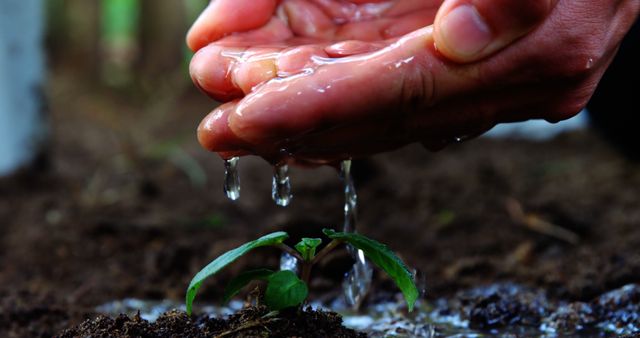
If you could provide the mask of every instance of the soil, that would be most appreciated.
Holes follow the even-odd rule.
[[[362,338],[367,336],[342,327],[342,319],[339,315],[334,313],[309,310],[299,311],[295,310],[286,310],[280,313],[277,317],[269,316],[269,311],[264,307],[249,307],[225,320],[210,318],[206,315],[195,318],[189,318],[184,312],[172,311],[164,314],[153,323],[149,323],[138,316],[132,318],[122,315],[115,319],[102,316],[86,321],[78,327],[67,330],[60,334],[60,338],[87,337],[187,337],[191,338],[206,337],[311,337]]]
[[[189,320],[179,313],[167,313],[159,323],[151,324],[135,318],[97,318],[95,306],[123,298],[182,300],[191,276],[217,255],[259,235],[278,230],[290,231],[292,242],[303,236],[320,236],[322,227],[339,227],[342,215],[342,193],[336,172],[331,168],[293,169],[292,180],[295,197],[290,208],[280,209],[270,199],[271,168],[261,159],[251,158],[241,160],[242,198],[237,204],[226,200],[221,192],[223,161],[199,148],[192,129],[213,104],[194,91],[183,90],[169,99],[162,92],[137,101],[117,93],[75,84],[74,79],[53,74],[56,85],[49,89],[52,125],[48,165],[0,180],[0,337],[49,337],[70,328],[68,336],[112,328],[105,335],[123,334],[125,326],[143,334],[176,329],[193,330],[198,324],[234,328],[232,322]],[[638,207],[639,165],[627,161],[592,132],[577,132],[544,142],[480,139],[456,145],[435,154],[415,146],[357,162],[355,168],[360,200],[360,232],[389,245],[425,278],[428,300],[454,296],[462,290],[496,282],[510,282],[543,290],[552,301],[590,302],[606,292],[640,280],[640,211]],[[220,302],[223,285],[244,268],[277,266],[278,252],[265,249],[231,266],[222,275],[204,283],[196,303]],[[347,254],[335,254],[314,272],[312,299],[329,299],[337,295],[341,279],[350,264]],[[373,293],[378,300],[396,289],[387,277],[376,273]],[[335,329],[337,318],[328,314],[326,325]],[[188,331],[197,337],[205,332]],[[491,299],[482,306],[491,308]]]

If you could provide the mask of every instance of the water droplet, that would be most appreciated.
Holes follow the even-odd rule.
[[[236,202],[240,197],[240,182],[237,165],[238,167],[239,157],[233,157],[233,158],[225,160],[225,167],[224,190],[225,195],[231,200]]]
[[[420,297],[424,297],[426,295],[427,291],[427,281],[425,273],[422,271],[417,269],[413,269],[413,278],[416,285],[419,291],[419,295]]]
[[[472,138],[472,136],[466,135],[461,135],[463,136],[458,136],[453,138],[453,140],[455,143],[459,143],[470,139]]]
[[[590,57],[587,61],[586,66],[587,69],[591,69],[593,67],[594,63],[594,59]]]
[[[297,275],[298,271],[298,259],[294,256],[286,252],[281,255],[280,262],[280,270],[289,270],[295,272]]]
[[[272,183],[272,198],[278,206],[287,207],[290,203],[292,198],[290,177],[289,176],[289,168],[287,164],[283,165],[277,165],[274,170],[274,175]]]

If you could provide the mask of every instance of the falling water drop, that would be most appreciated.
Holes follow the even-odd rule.
[[[350,271],[346,274],[342,285],[346,303],[354,309],[358,309],[369,290],[371,285],[373,272],[371,265],[366,259],[363,251],[350,247],[348,248],[356,262]],[[351,169],[352,165],[352,160],[346,160],[341,163],[341,177],[343,181],[345,197],[343,232],[355,232],[357,219],[357,194],[353,180]]]
[[[357,220],[357,195],[351,171],[352,164],[352,160],[346,160],[341,163],[341,179],[343,180],[345,197],[344,212],[344,219],[343,232],[354,232]]]
[[[290,203],[292,198],[290,177],[289,176],[289,169],[288,165],[284,164],[285,165],[277,165],[274,170],[274,175],[272,183],[272,198],[278,206],[287,207]]]
[[[225,160],[225,167],[224,190],[225,195],[231,200],[236,202],[240,197],[240,181],[238,172],[238,168],[239,157],[233,157]]]

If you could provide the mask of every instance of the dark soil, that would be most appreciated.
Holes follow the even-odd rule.
[[[128,298],[181,300],[193,274],[219,254],[257,236],[276,230],[289,230],[293,241],[303,236],[319,236],[322,228],[341,224],[343,195],[334,169],[293,170],[292,180],[295,197],[290,209],[277,208],[270,199],[271,168],[260,159],[251,158],[241,161],[243,195],[239,203],[228,202],[221,193],[223,162],[198,147],[193,130],[203,115],[212,108],[210,102],[191,90],[167,100],[161,93],[142,102],[127,100],[116,94],[77,86],[74,81],[54,74],[56,86],[50,89],[53,128],[49,168],[0,180],[0,337],[48,337],[92,318],[79,329],[104,326],[160,329],[161,324],[148,324],[134,319],[95,319],[95,306],[114,300]],[[592,133],[581,131],[546,142],[481,139],[457,145],[433,154],[415,146],[356,163],[362,233],[388,244],[425,277],[428,300],[454,295],[461,290],[497,282],[513,282],[527,287],[542,288],[553,301],[591,302],[603,293],[640,280],[640,210],[638,206],[639,166],[625,160]],[[222,286],[235,274],[248,267],[276,267],[279,253],[266,249],[233,265],[223,275],[205,282],[196,303],[220,302]],[[312,298],[331,298],[337,294],[342,276],[350,264],[347,255],[337,254],[315,271]],[[386,277],[377,273],[374,294],[380,295],[396,289]],[[168,322],[180,316],[174,313],[164,317]],[[161,109],[154,103],[165,98]],[[182,323],[187,330],[193,322]]]
[[[342,326],[342,319],[338,314],[308,310],[302,311],[290,310],[284,311],[277,316],[270,316],[269,311],[263,307],[249,307],[230,317],[226,320],[211,318],[204,316],[193,318],[188,317],[185,313],[176,311],[169,312],[163,315],[155,323],[150,323],[137,316],[130,318],[124,315],[114,319],[102,315],[84,322],[75,328],[67,330],[60,334],[60,338],[89,337],[186,337],[190,338],[211,337],[314,337],[321,338],[328,337],[345,338],[366,337]]]

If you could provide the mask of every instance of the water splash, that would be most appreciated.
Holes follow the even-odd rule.
[[[350,271],[346,273],[345,277],[342,284],[345,301],[348,306],[354,309],[358,309],[366,296],[371,286],[373,273],[373,269],[370,264],[366,261],[362,250],[357,250],[356,253],[357,257],[356,262]]]
[[[281,255],[280,262],[280,270],[288,270],[292,271],[297,274],[299,269],[299,264],[298,259],[294,256],[286,252]]]
[[[227,198],[233,201],[239,200],[240,196],[240,181],[238,171],[238,167],[239,157],[233,157],[225,160],[225,169],[224,188],[224,192]]]
[[[289,168],[287,164],[275,166],[273,179],[272,184],[272,198],[276,204],[282,207],[287,207],[290,203],[292,198],[290,177],[289,174]]]
[[[366,296],[371,286],[373,271],[371,265],[366,259],[362,250],[356,250],[352,247],[348,248],[356,262],[350,271],[345,274],[345,278],[342,285],[346,303],[354,309],[358,309]],[[357,220],[357,193],[355,187],[351,170],[352,164],[352,160],[346,160],[341,163],[341,177],[343,181],[345,197],[343,232],[355,232]]]
[[[342,314],[345,326],[362,331],[372,338],[392,337],[421,338],[440,338],[523,337],[540,338],[563,337],[612,337],[627,334],[635,337],[640,331],[638,318],[640,313],[640,284],[631,284],[604,294],[589,303],[557,301],[548,298],[544,290],[531,288],[511,283],[501,283],[461,290],[450,298],[434,300],[428,303],[421,301],[416,302],[416,310],[410,313],[406,311],[406,303],[400,294],[388,301],[368,304],[358,312],[344,307],[345,303],[335,300],[328,303],[313,300],[310,304],[311,308],[336,311]],[[111,302],[98,306],[95,311],[113,316],[123,313],[133,317],[139,311],[143,319],[153,321],[162,313],[174,309],[186,310],[183,302],[174,300],[150,301],[134,299],[125,299]],[[225,306],[197,305],[197,312],[220,318],[236,313],[244,307],[244,301],[234,300]],[[491,329],[478,327],[478,320],[498,321],[503,323]],[[482,312],[489,317],[478,318],[478,311]]]

